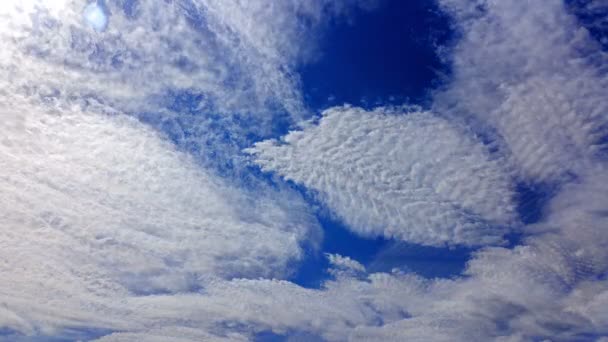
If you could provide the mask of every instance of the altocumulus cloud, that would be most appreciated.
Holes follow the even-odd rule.
[[[2,53],[3,73],[15,90],[48,100],[79,102],[86,107],[102,104],[110,109],[136,116],[168,133],[178,143],[202,150],[200,159],[205,163],[206,149],[212,148],[221,159],[234,160],[238,151],[233,145],[248,144],[247,135],[268,135],[275,121],[268,111],[281,112],[288,122],[300,120],[307,113],[299,92],[299,78],[293,71],[296,66],[317,56],[313,36],[332,18],[347,14],[355,7],[369,8],[374,1],[298,1],[280,2],[269,7],[265,1],[230,2],[218,1],[131,1],[102,1],[92,5],[82,0],[58,0],[47,2],[31,0],[22,3],[6,2],[0,9],[6,19],[0,30],[3,41],[9,42]],[[191,111],[182,111],[172,106],[177,96],[189,95]],[[90,9],[107,21],[103,28],[91,24]],[[226,133],[232,136],[228,142],[221,140]]]
[[[382,235],[417,243],[433,245],[450,243],[472,245],[499,242],[508,225],[515,224],[511,185],[498,160],[493,160],[482,144],[442,119],[425,112],[416,112],[399,115],[382,108],[369,112],[355,108],[344,107],[327,110],[318,125],[312,125],[303,131],[289,133],[282,142],[264,141],[247,150],[256,156],[256,162],[265,170],[272,170],[287,178],[320,192],[319,196],[352,228],[365,235]]]
[[[562,1],[549,1],[535,4],[489,1],[476,9],[461,1],[443,1],[444,8],[456,18],[456,29],[464,35],[449,58],[453,63],[453,79],[446,90],[437,95],[435,106],[437,111],[468,120],[496,141],[522,178],[548,182],[559,182],[587,167],[590,160],[606,151],[602,142],[606,135],[608,104],[605,94],[608,80],[605,69],[606,56],[585,28],[581,27],[574,16],[568,13]],[[597,6],[603,1],[590,1],[588,6],[595,2]]]
[[[412,273],[368,273],[363,265],[347,256],[329,254],[329,279],[318,289],[307,289],[285,280],[304,256],[304,244],[316,247],[322,234],[307,203],[295,191],[261,182],[247,189],[207,168],[201,155],[188,152],[151,128],[150,123],[203,127],[189,138],[201,142],[218,133],[207,129],[205,116],[189,116],[166,105],[167,93],[184,90],[199,95],[195,109],[220,115],[229,130],[264,136],[277,115],[294,124],[307,116],[294,69],[314,56],[314,36],[332,16],[347,15],[349,6],[370,7],[370,2],[285,1],[269,6],[263,1],[241,2],[207,1],[137,2],[128,11],[113,2],[105,2],[109,23],[103,32],[95,32],[83,21],[82,12],[88,3],[75,0],[0,5],[1,66],[0,177],[0,331],[15,339],[17,334],[60,338],[76,331],[103,331],[101,341],[227,341],[250,340],[263,331],[322,340],[448,341],[591,340],[608,335],[608,214],[608,185],[605,142],[607,117],[605,52],[559,1],[528,2],[440,0],[441,8],[451,16],[459,39],[444,53],[454,69],[450,80],[434,93],[430,111],[402,107],[367,110],[347,106],[328,109],[319,120],[306,120],[282,139],[261,141],[247,149],[256,164],[309,188],[334,214],[363,236],[383,236],[428,245],[478,245],[461,278],[429,280]],[[539,222],[524,226],[515,215],[514,183],[550,183],[556,189]],[[509,248],[501,245],[503,235],[515,230],[524,235],[519,245]],[[239,126],[234,113],[246,113],[250,118],[245,128]],[[141,112],[154,112],[155,120],[143,120]],[[596,0],[580,10],[602,7]]]

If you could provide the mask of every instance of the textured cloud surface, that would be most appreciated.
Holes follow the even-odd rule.
[[[254,197],[199,169],[189,156],[183,155],[135,120],[122,116],[107,116],[70,110],[46,111],[35,107],[5,102],[2,110],[0,160],[2,165],[0,214],[2,233],[0,237],[4,302],[4,308],[14,316],[26,321],[39,315],[58,315],[67,321],[79,319],[79,313],[99,314],[98,309],[88,307],[117,296],[198,291],[209,277],[280,277],[289,273],[287,265],[302,258],[300,243],[314,236],[315,222],[297,197],[276,193],[270,198],[258,192]],[[82,307],[64,317],[58,312],[45,312],[48,299]],[[12,329],[34,329],[2,320]],[[48,293],[49,297],[38,298],[35,293]],[[58,324],[56,318],[49,325]]]
[[[458,40],[441,54],[453,65],[450,77],[434,94],[430,111],[402,107],[367,110],[346,106],[327,109],[317,121],[309,120],[281,139],[270,139],[276,122],[288,125],[308,116],[299,89],[297,66],[315,58],[315,35],[334,17],[347,14],[355,7],[369,8],[374,1],[197,1],[98,1],[97,17],[85,16],[86,0],[27,0],[0,2],[0,340],[201,341],[247,341],[269,332],[296,340],[357,341],[582,341],[608,338],[608,168],[606,146],[608,109],[605,37],[604,0],[563,3],[559,1],[440,0],[441,8],[452,17]],[[310,251],[317,251],[322,235],[310,205],[280,179],[289,179],[309,190],[354,232],[434,246],[463,244],[476,247],[461,276],[432,280],[396,269],[388,273],[369,273],[369,268],[348,255],[327,254],[329,278],[317,289],[304,288],[287,280]],[[549,185],[552,192],[537,223],[524,225],[517,218],[516,183]],[[243,146],[263,169],[279,174],[275,183],[263,180],[240,182],[217,171],[206,157],[216,155],[218,164],[245,158]],[[515,231],[522,235],[515,246],[500,245],[504,234]]]
[[[182,305],[176,294],[201,292],[212,279],[285,277],[295,272],[294,266],[304,257],[303,248],[315,250],[321,236],[315,219],[298,194],[257,184],[246,191],[200,167],[198,158],[185,154],[139,120],[141,112],[159,108],[156,118],[183,119],[182,108],[163,109],[164,93],[187,91],[201,95],[204,112],[230,116],[238,110],[271,113],[268,103],[275,101],[298,117],[302,106],[292,94],[274,94],[275,90],[295,91],[287,69],[301,54],[284,45],[290,36],[305,33],[293,19],[297,12],[318,17],[321,12],[342,12],[337,5],[294,3],[283,8],[267,9],[259,3],[223,6],[220,2],[134,2],[130,5],[99,1],[96,10],[108,20],[107,26],[89,27],[91,17],[85,11],[86,1],[12,2],[0,4],[2,51],[0,55],[0,137],[0,190],[0,251],[2,285],[1,290],[0,331],[19,334],[78,338],[101,331],[123,331],[126,340],[142,338],[206,340],[223,335],[212,331],[211,325],[224,320],[205,317],[191,324],[170,321],[181,318],[172,305]],[[133,316],[132,299],[164,294],[172,304],[154,314]],[[269,27],[258,26],[260,33],[233,26],[248,24],[241,19],[226,17],[257,6]],[[278,70],[266,72],[270,78],[252,77],[261,64]],[[264,39],[264,35],[275,30],[286,35]],[[206,120],[184,120],[183,125],[195,126]],[[205,136],[194,137],[204,142]]]
[[[446,10],[455,16],[458,30],[463,33],[463,38],[454,49],[452,57],[454,78],[445,92],[438,95],[435,105],[438,111],[448,113],[455,117],[474,117],[485,133],[495,138],[524,178],[553,182],[561,180],[587,166],[586,161],[606,149],[602,138],[608,134],[607,126],[608,99],[605,95],[608,84],[605,67],[607,62],[605,53],[600,51],[598,43],[592,40],[588,32],[568,13],[562,1],[554,0],[534,3],[505,1],[482,1],[480,7],[475,8],[463,1],[442,1]]]
[[[416,341],[559,340],[592,340],[608,334],[606,329],[608,284],[605,279],[608,263],[606,252],[608,230],[605,145],[607,112],[605,54],[595,41],[560,1],[537,2],[481,1],[474,4],[457,0],[441,2],[445,10],[452,15],[461,37],[447,58],[453,62],[453,79],[436,93],[432,109],[446,119],[433,119],[456,127],[467,126],[482,137],[491,151],[483,160],[495,160],[496,174],[506,174],[526,183],[560,183],[556,196],[544,206],[541,222],[523,227],[524,239],[515,248],[487,247],[476,252],[464,271],[467,277],[432,281],[391,274],[375,274],[363,281],[359,275],[346,279],[339,272],[335,283],[327,283],[328,289],[354,283],[357,290],[342,288],[343,293],[350,291],[383,319],[380,324],[371,315],[368,322],[348,332],[348,340]],[[352,199],[348,197],[367,180],[392,169],[391,151],[397,150],[395,140],[406,140],[418,133],[424,137],[416,139],[422,160],[434,161],[435,154],[428,155],[435,145],[444,147],[443,152],[457,150],[459,144],[453,142],[447,147],[431,137],[445,137],[441,130],[425,131],[422,126],[408,130],[403,127],[413,116],[388,117],[383,113],[369,113],[356,109],[332,109],[318,122],[279,141],[259,142],[253,150],[260,166],[326,194],[321,197],[340,215],[353,220],[373,205],[361,205],[348,212],[336,204],[341,195],[346,206],[369,198],[369,192],[401,189],[399,183],[381,182]],[[375,125],[368,122],[386,121],[379,139],[357,133]],[[464,160],[436,159],[445,161],[445,169],[467,170]],[[377,279],[383,279],[384,286],[363,296],[357,291],[365,286],[377,287]],[[601,8],[601,2],[589,2],[578,11]],[[381,305],[376,300],[387,296],[395,307]],[[393,179],[409,179],[407,172],[393,172]],[[435,164],[422,175],[442,174]],[[467,181],[480,175],[475,168],[468,174]],[[371,161],[377,161],[378,168],[368,172]],[[475,135],[463,128],[458,136]],[[479,214],[493,217],[472,204]],[[416,149],[411,144],[400,150]],[[503,189],[508,191],[510,184],[505,181]],[[469,165],[484,165],[477,160]],[[474,187],[480,195],[482,187]]]
[[[506,174],[501,170],[499,161],[493,160],[482,144],[454,127],[450,123],[427,112],[389,113],[382,108],[369,112],[356,108],[343,107],[327,110],[318,124],[287,135],[281,142],[269,141],[258,143],[249,152],[255,154],[256,161],[264,170],[271,171],[319,192],[322,200],[356,231],[366,236],[382,235],[422,244],[461,244],[472,245],[498,242],[507,231],[506,226],[515,222],[510,182]]]
[[[27,1],[22,5],[11,2],[3,5],[8,23],[3,23],[3,39],[13,41],[3,53],[3,63],[10,63],[17,58],[23,62],[11,75],[19,86],[30,88],[32,80],[51,88],[54,95],[92,96],[117,106],[139,111],[148,103],[158,106],[154,98],[163,96],[169,90],[186,90],[205,95],[200,105],[226,114],[241,111],[258,111],[269,102],[278,102],[296,114],[300,105],[293,78],[287,74],[290,66],[303,54],[298,45],[286,44],[294,36],[308,34],[297,20],[292,20],[298,12],[314,21],[327,8],[326,4],[297,2],[274,6],[264,6],[263,2],[183,1],[160,2],[134,1],[130,6],[114,2],[106,2],[95,7],[109,18],[109,25],[101,33],[91,29],[85,9],[87,2],[66,0],[50,6],[36,5],[34,1]]]
[[[605,308],[608,290],[604,275],[608,266],[605,246],[608,241],[606,226],[608,218],[598,207],[605,207],[608,192],[605,186],[605,169],[601,169],[604,175],[589,179],[589,183],[571,184],[549,206],[550,215],[538,227],[549,232],[526,240],[524,244],[511,250],[497,247],[481,250],[470,262],[466,271],[469,277],[461,280],[433,282],[426,288],[423,296],[428,298],[421,307],[412,306],[412,301],[404,305],[414,317],[377,328],[361,328],[355,333],[356,339],[370,340],[435,340],[440,341],[493,340],[536,340],[544,338],[567,341],[576,340],[592,340],[596,337],[608,334]]]

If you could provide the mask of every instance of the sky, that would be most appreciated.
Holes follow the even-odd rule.
[[[7,0],[0,3],[0,341],[551,341],[608,341],[608,2],[601,0],[410,0],[158,0]]]

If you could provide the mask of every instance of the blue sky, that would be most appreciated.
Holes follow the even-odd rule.
[[[608,338],[608,215],[608,176],[607,7],[605,0],[566,1],[362,0],[217,1],[213,0],[140,1],[136,0],[10,0],[0,6],[0,39],[4,44],[0,62],[0,280],[0,340],[17,341],[603,341]]]
[[[449,65],[441,61],[437,53],[437,47],[448,44],[452,33],[449,27],[449,18],[440,12],[435,3],[422,1],[384,1],[374,11],[359,11],[348,20],[340,20],[334,23],[320,37],[320,55],[318,60],[302,67],[300,71],[305,99],[309,105],[316,110],[321,110],[333,105],[348,103],[371,108],[386,104],[400,105],[404,103],[423,104],[428,102],[428,92],[442,82],[442,77],[449,73]]]

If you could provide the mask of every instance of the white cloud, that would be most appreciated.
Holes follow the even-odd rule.
[[[337,281],[329,281],[322,290],[308,289],[300,287],[290,282],[264,279],[256,280],[247,280],[217,281],[210,283],[203,294],[185,294],[181,296],[154,296],[131,298],[127,304],[149,325],[160,324],[177,324],[206,329],[220,335],[234,330],[250,336],[256,332],[269,331],[279,334],[286,334],[299,331],[318,336],[330,341],[344,341],[356,326],[376,325],[380,322],[392,322],[403,318],[403,303],[408,302],[421,304],[425,281],[413,275],[397,274],[375,274],[363,281],[344,276]],[[181,316],[173,317],[172,312],[179,312]]]
[[[358,272],[365,272],[365,267],[357,261],[347,257],[337,254],[329,254],[329,253],[325,255],[328,259],[330,264],[334,267],[339,269],[352,270]]]
[[[164,327],[159,329],[153,329],[142,332],[120,332],[107,335],[95,340],[101,342],[125,342],[136,341],[159,342],[165,342],[169,340],[176,342],[190,342],[197,341],[220,342],[251,341],[246,335],[235,333],[229,333],[224,336],[206,333],[200,329],[179,327]]]
[[[608,200],[607,181],[604,173],[588,177],[585,182],[569,186],[551,202],[548,218],[537,225],[539,233],[514,249],[491,247],[480,250],[470,262],[466,271],[467,276],[453,279],[424,279],[413,274],[394,273],[390,274],[379,273],[366,275],[342,273],[336,280],[326,282],[320,290],[305,289],[285,281],[249,280],[217,281],[210,284],[203,295],[163,296],[133,298],[129,305],[149,321],[166,319],[165,313],[177,310],[190,320],[185,324],[204,324],[190,321],[193,316],[224,332],[232,330],[251,333],[270,330],[280,335],[301,330],[330,341],[404,341],[468,341],[475,340],[524,341],[548,339],[559,341],[583,339],[592,336],[608,335],[605,305],[608,298],[607,282],[599,278],[607,271],[605,246],[608,236],[604,228],[607,220],[605,213],[594,210]],[[332,255],[333,265],[359,265],[347,257]],[[570,201],[584,195],[589,195],[585,201]],[[575,231],[580,233],[569,235],[564,231]]]
[[[152,338],[173,335],[196,340],[218,334],[204,331],[211,326],[202,324],[193,332],[184,332],[185,325],[166,323],[181,317],[174,311],[165,311],[158,319],[161,329],[149,329],[150,320],[134,314],[129,299],[165,292],[170,301],[180,302],[174,294],[202,290],[211,279],[241,277],[287,277],[303,256],[303,245],[316,249],[321,233],[307,206],[296,193],[255,183],[252,190],[241,189],[201,168],[196,159],[184,154],[144,125],[122,114],[159,109],[164,92],[186,89],[204,94],[203,113],[218,112],[228,117],[239,111],[252,111],[260,118],[261,126],[251,125],[251,132],[265,132],[272,101],[278,103],[297,117],[302,109],[297,96],[297,79],[288,73],[299,53],[284,44],[303,31],[296,11],[325,20],[326,4],[302,2],[264,12],[266,17],[258,23],[259,33],[233,26],[243,22],[225,18],[236,10],[250,11],[245,3],[237,8],[222,6],[223,2],[139,2],[130,17],[112,2],[105,2],[109,23],[103,32],[94,32],[84,20],[85,1],[11,2],[0,4],[0,39],[4,42],[0,57],[0,165],[0,231],[0,276],[6,280],[1,287],[0,330],[45,336],[62,335],[65,330],[97,328],[120,331],[113,338],[133,339],[138,334]],[[170,122],[179,118],[192,126],[203,123],[205,119],[188,121],[188,115],[160,109],[159,115]],[[264,35],[276,30],[291,38],[267,39]],[[195,136],[204,143],[212,133]],[[200,14],[195,25],[188,20]]]
[[[605,167],[602,173],[591,176],[581,183],[568,185],[550,204],[547,218],[537,225],[538,234],[528,238],[517,248],[488,247],[481,250],[472,258],[465,272],[467,276],[450,279],[424,279],[413,274],[394,273],[390,274],[379,273],[366,275],[342,273],[336,280],[326,282],[320,290],[304,289],[287,282],[252,280],[213,283],[206,295],[196,297],[200,303],[184,309],[199,313],[191,316],[222,317],[230,322],[240,322],[242,329],[254,331],[271,330],[281,335],[294,331],[305,331],[330,341],[423,341],[427,340],[440,341],[527,341],[548,339],[558,341],[582,340],[608,335],[608,318],[605,308],[608,298],[608,285],[602,277],[608,271],[605,245],[608,240],[606,213],[595,209],[608,202],[608,191]],[[334,264],[349,264],[346,257],[333,255]],[[571,200],[587,196],[583,201]],[[170,299],[157,299],[166,303]]]
[[[567,179],[571,174],[580,172],[603,149],[598,144],[608,132],[608,98],[604,95],[608,84],[608,76],[601,69],[607,61],[606,56],[584,28],[567,12],[563,1],[555,0],[531,3],[504,1],[478,1],[477,5],[458,0],[439,1],[456,19],[456,28],[463,36],[451,53],[453,79],[442,92],[438,93],[434,104],[435,110],[457,119],[472,117],[477,121],[478,129],[495,139],[524,179],[551,182]]]
[[[433,109],[450,120],[453,126],[470,125],[487,140],[494,140],[498,151],[487,159],[505,157],[509,163],[497,165],[505,170],[515,170],[519,180],[527,182],[561,182],[557,194],[544,209],[541,222],[524,227],[526,237],[516,248],[486,247],[474,254],[465,271],[466,276],[448,280],[424,280],[414,277],[406,279],[399,275],[373,274],[368,281],[343,278],[326,284],[326,291],[341,287],[340,294],[358,300],[380,317],[393,317],[377,322],[371,314],[367,322],[342,333],[343,339],[397,341],[465,341],[478,340],[523,341],[547,339],[561,341],[593,339],[608,335],[606,305],[608,286],[605,279],[608,268],[608,228],[605,147],[600,144],[606,133],[607,108],[606,97],[605,55],[567,11],[562,2],[452,1],[441,1],[453,16],[462,37],[453,49],[454,79],[437,93]],[[344,178],[357,178],[356,165],[374,165],[365,159],[365,163],[357,164],[357,160],[370,156],[377,159],[390,154],[392,144],[381,142],[362,144],[358,132],[374,125],[369,113],[355,111],[359,117],[353,121],[348,114],[327,113],[317,125],[310,125],[301,132],[293,132],[281,142],[270,141],[259,144],[252,150],[261,166],[318,190],[350,194],[355,188],[335,176],[337,167]],[[382,160],[376,170],[392,170],[390,161]],[[375,276],[392,285],[376,289]],[[379,306],[376,298],[389,298],[390,307]],[[363,192],[350,201],[369,199],[369,190]],[[337,212],[335,202],[327,201],[339,195],[334,194],[322,197]],[[360,215],[360,208],[341,215]],[[375,288],[362,296],[361,288]],[[392,119],[390,127],[398,127],[397,119]],[[349,126],[339,120],[358,123]],[[351,146],[366,146],[360,151]],[[423,153],[427,159],[435,154]],[[402,317],[387,312],[400,312]],[[389,141],[392,134],[383,134]]]
[[[180,293],[200,290],[208,279],[216,277],[284,277],[293,271],[287,268],[303,257],[302,243],[315,247],[318,227],[301,199],[295,195],[267,189],[255,194],[239,189],[199,168],[191,158],[177,151],[136,120],[120,115],[107,116],[65,108],[59,110],[43,109],[14,98],[2,99],[0,130],[1,195],[0,200],[0,271],[3,308],[8,314],[2,315],[1,326],[27,333],[43,332],[64,326],[80,326],[94,322],[97,327],[122,327],[125,307],[121,303],[125,298],[152,293]]]
[[[599,141],[606,123],[604,56],[559,2],[479,1],[483,10],[461,0],[443,0],[461,29],[462,39],[453,50],[454,80],[436,95],[435,114],[370,112],[352,108],[331,108],[320,121],[288,135],[283,142],[265,141],[253,149],[263,166],[318,191],[322,199],[359,233],[382,234],[431,245],[444,243],[495,244],[515,222],[510,178],[512,169],[525,181],[562,181],[556,197],[551,200],[540,223],[525,227],[526,239],[516,248],[488,247],[479,250],[468,263],[465,277],[428,280],[412,274],[365,274],[365,266],[346,256],[330,255],[333,273],[339,275],[319,289],[305,289],[285,280],[232,278],[285,277],[302,255],[301,242],[318,243],[318,228],[301,199],[293,193],[256,184],[256,192],[243,189],[213,175],[141,123],[121,113],[160,107],[165,99],[157,97],[168,89],[187,88],[207,95],[204,104],[228,117],[246,107],[262,124],[251,129],[263,131],[272,118],[263,114],[275,105],[289,109],[296,118],[302,109],[292,66],[310,57],[311,50],[291,44],[309,35],[305,21],[321,26],[329,13],[343,13],[347,6],[328,2],[291,1],[264,7],[265,2],[140,2],[130,19],[110,3],[109,27],[102,33],[95,33],[82,22],[83,1],[0,3],[0,37],[4,43],[0,58],[0,330],[43,336],[60,336],[70,329],[111,331],[104,341],[159,340],[250,340],[256,333],[270,330],[279,334],[302,333],[330,340],[460,341],[483,340],[572,340],[608,336],[608,297],[607,170]],[[166,121],[205,129],[204,122],[167,110],[158,114]],[[464,123],[497,142],[499,153],[489,153]],[[202,16],[205,27],[188,24],[189,16]],[[424,203],[423,212],[407,205],[412,198]],[[49,9],[30,17],[34,5]],[[293,20],[295,14],[309,18],[303,21]],[[16,13],[13,4],[27,9]]]
[[[121,2],[104,2],[103,7],[109,15],[107,29],[99,33],[90,28],[85,17],[91,7],[83,0],[65,0],[59,5],[47,5],[30,1],[21,6],[11,1],[3,8],[7,14],[0,30],[3,40],[12,42],[4,48],[0,63],[11,68],[3,77],[11,77],[17,87],[45,86],[59,92],[63,96],[92,97],[126,110],[137,111],[156,110],[160,99],[168,90],[187,90],[205,95],[199,106],[226,115],[255,113],[262,124],[268,111],[277,106],[282,108],[298,119],[305,110],[300,98],[298,77],[292,72],[294,67],[312,58],[315,54],[313,34],[331,18],[347,12],[342,2],[318,1],[289,1],[269,5],[264,1],[241,1],[189,0],[152,2],[138,1],[131,6],[132,10],[127,14]],[[374,1],[350,1],[350,5],[365,7]]]
[[[509,231],[508,225],[516,223],[509,176],[501,170],[501,162],[494,159],[481,143],[450,123],[427,112],[391,113],[381,108],[371,112],[356,108],[344,107],[326,110],[318,125],[310,125],[302,131],[291,132],[280,142],[273,140],[258,143],[247,151],[255,155],[255,162],[266,171],[273,171],[286,178],[319,192],[319,198],[355,231],[366,236],[385,236],[428,245],[455,244],[475,245],[500,242],[502,235]]]
[[[359,262],[348,257],[337,254],[332,254],[326,253],[326,256],[329,262],[330,266],[329,273],[336,277],[343,277],[345,276],[350,277],[360,275],[366,273],[366,268]]]
[[[608,202],[608,190],[606,186],[605,169],[600,169],[605,172],[598,176],[592,176],[582,183],[568,186],[550,205],[550,213],[547,219],[538,225],[544,233],[527,239],[524,244],[512,250],[498,247],[482,249],[470,262],[466,274],[470,277],[447,281],[437,281],[425,289],[426,306],[414,307],[410,301],[406,305],[414,317],[378,328],[361,328],[354,334],[355,338],[393,341],[430,339],[443,341],[488,340],[493,339],[516,340],[536,340],[544,338],[555,340],[569,340],[584,339],[588,336],[600,336],[608,334],[605,309],[599,307],[606,304],[607,283],[602,277],[608,269],[608,260],[605,247],[608,241],[608,233],[605,228],[608,220],[604,212],[595,209]]]
[[[349,1],[347,6],[340,1],[286,1],[270,5],[265,1],[220,1],[208,0],[136,1],[129,5],[122,1],[106,1],[97,6],[107,13],[108,26],[101,30],[92,28],[85,15],[91,1],[79,0],[57,0],[50,2],[35,0],[20,2],[10,0],[1,7],[0,39],[5,43],[0,54],[0,77],[13,92],[41,98],[48,101],[61,101],[88,107],[93,111],[112,110],[133,115],[167,133],[184,149],[191,151],[205,165],[241,164],[240,150],[252,142],[252,136],[267,136],[272,133],[278,119],[289,125],[309,114],[301,98],[299,77],[294,71],[296,67],[311,60],[316,54],[314,34],[332,19],[347,15],[352,5],[367,7],[373,0]],[[181,106],[173,106],[176,96],[183,93],[192,94],[191,102]]]

